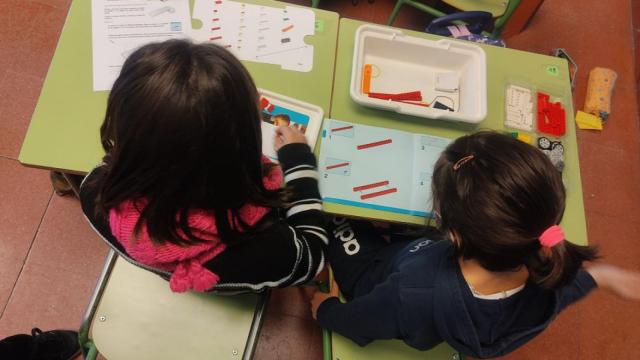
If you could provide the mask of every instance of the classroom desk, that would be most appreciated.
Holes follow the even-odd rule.
[[[365,107],[354,102],[350,97],[349,92],[355,33],[358,27],[367,23],[344,18],[340,22],[336,68],[334,78],[334,90],[330,114],[331,118],[362,124],[389,128],[411,132],[428,134],[450,138],[455,138],[477,130],[487,129],[504,130],[504,102],[506,87],[509,82],[530,84],[537,89],[561,96],[564,100],[567,118],[567,133],[561,140],[565,149],[565,168],[563,176],[567,191],[566,209],[562,224],[569,240],[579,243],[586,243],[586,227],[582,194],[573,108],[567,61],[563,59],[499,47],[481,45],[486,52],[487,72],[487,118],[477,126],[440,120],[433,120],[398,114],[393,112]],[[346,216],[370,218],[417,224],[425,224],[425,218],[351,206],[329,203],[324,203],[325,211]],[[437,39],[441,37],[424,33],[404,30],[409,35],[430,39]],[[555,67],[558,71],[554,74],[547,67]]]
[[[86,173],[100,162],[103,152],[99,139],[99,129],[104,117],[108,92],[92,92],[91,0],[73,0],[35,110],[32,117],[19,157],[20,162],[25,165],[80,174]],[[331,98],[339,14],[313,8],[316,15],[316,34],[306,40],[314,47],[314,59],[313,70],[307,73],[282,70],[279,65],[244,62],[259,88],[260,87],[318,105],[328,114]],[[290,4],[269,0],[245,0],[244,3],[261,4],[277,7],[283,7]]]

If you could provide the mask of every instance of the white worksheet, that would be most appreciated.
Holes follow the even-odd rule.
[[[313,64],[313,46],[305,43],[305,37],[315,34],[315,14],[312,10],[298,7],[288,6],[281,8],[243,3],[229,0],[195,0],[193,12],[193,18],[200,21],[203,25],[198,29],[193,29],[191,36],[196,42],[205,42],[210,41],[227,48],[242,60],[281,65],[282,69],[304,72],[311,71]]]
[[[110,90],[114,81],[118,76],[125,60],[132,52],[141,46],[153,42],[159,42],[174,38],[187,38],[191,28],[190,22],[189,3],[184,0],[92,0],[93,75],[93,91]]]

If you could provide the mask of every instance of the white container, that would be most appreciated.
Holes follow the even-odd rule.
[[[427,118],[458,121],[477,124],[482,121],[487,115],[486,86],[486,55],[482,48],[469,42],[446,39],[435,41],[409,36],[396,29],[372,25],[361,25],[356,33],[352,71],[350,93],[353,100],[362,105],[389,110],[404,114]],[[444,110],[394,101],[371,98],[362,92],[363,68],[365,64],[372,64],[371,92],[388,93],[399,93],[420,90],[424,102],[433,104],[436,100],[448,106],[454,105],[454,111]],[[459,80],[458,90],[454,92],[436,91],[435,82],[437,74],[449,74],[456,73]]]

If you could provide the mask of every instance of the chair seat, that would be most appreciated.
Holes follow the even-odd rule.
[[[493,16],[495,18],[502,16],[505,12],[508,4],[508,0],[442,0],[443,2],[460,10],[465,11],[483,11],[490,12]]]
[[[99,352],[107,359],[159,360],[164,359],[242,359],[251,328],[258,300],[258,295],[250,294],[227,297],[203,293],[191,293],[177,294],[170,291],[168,283],[156,275],[118,258],[115,264],[95,314],[91,330],[93,340]]]

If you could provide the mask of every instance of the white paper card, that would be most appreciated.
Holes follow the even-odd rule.
[[[188,1],[180,0],[92,0],[92,20],[93,58],[93,91],[110,90],[121,69],[124,62],[129,55],[140,46],[153,42],[159,42],[174,38],[185,38],[190,29],[190,19]]]

